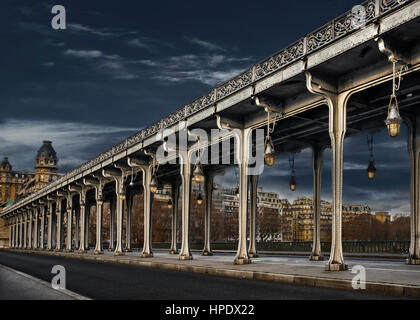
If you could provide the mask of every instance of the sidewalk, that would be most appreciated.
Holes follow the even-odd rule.
[[[305,257],[291,257],[265,256],[252,259],[252,263],[248,265],[233,265],[234,254],[228,254],[205,257],[198,254],[193,254],[194,260],[186,261],[178,261],[178,255],[171,255],[163,251],[155,251],[153,258],[141,258],[139,251],[127,253],[123,256],[114,256],[112,252],[106,251],[101,255],[94,255],[92,250],[85,254],[58,252],[19,250],[7,250],[18,252],[29,252],[44,255],[53,255],[70,258],[84,259],[110,263],[119,263],[172,270],[192,272],[245,279],[271,281],[299,285],[349,290],[353,290],[352,285],[352,280],[355,275],[350,272],[354,266],[363,266],[366,271],[366,291],[377,294],[420,298],[420,266],[405,265],[404,260],[381,260],[357,258],[347,259],[349,271],[330,272],[324,270],[326,261],[310,261]]]
[[[46,282],[2,265],[0,265],[0,300],[84,300],[85,298],[67,290],[54,290],[49,283]]]

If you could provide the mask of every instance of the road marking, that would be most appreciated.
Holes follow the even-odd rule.
[[[47,287],[52,290],[58,291],[71,297],[77,300],[93,300],[85,296],[83,296],[72,291],[66,289],[62,289],[56,290],[52,288],[50,283],[47,282],[27,274],[0,264],[0,268],[2,268],[11,272],[13,272],[19,275],[36,282],[42,285]]]

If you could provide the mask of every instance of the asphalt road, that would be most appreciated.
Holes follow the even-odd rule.
[[[54,265],[61,265],[65,267],[67,288],[74,292],[93,299],[111,299],[196,300],[211,299],[222,300],[299,299],[391,299],[393,298],[369,294],[362,292],[337,290],[320,288],[298,286],[260,281],[244,280],[206,275],[117,264],[105,263],[58,257],[0,251],[0,264],[25,273],[42,280],[50,282],[53,276],[51,270]]]

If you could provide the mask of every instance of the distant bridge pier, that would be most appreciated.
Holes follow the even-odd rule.
[[[38,250],[39,248],[39,217],[40,219],[39,210],[39,202],[38,204],[34,204],[34,235],[33,246],[35,250]]]
[[[321,191],[322,170],[323,166],[323,152],[326,148],[324,146],[314,145],[312,147],[312,157],[313,179],[313,239],[312,252],[310,256],[310,260],[314,261],[318,261],[323,260],[323,256],[321,252]]]
[[[190,148],[186,153],[180,155],[182,159],[180,166],[181,166],[180,172],[182,181],[182,240],[181,247],[179,255],[179,260],[192,260],[193,258],[190,249],[189,239],[190,215],[191,193],[192,166],[191,161],[192,151]]]
[[[171,245],[169,253],[172,254],[178,254],[177,243],[178,238],[177,236],[178,230],[177,226],[178,220],[179,196],[179,191],[181,183],[179,179],[177,179],[171,183],[171,195],[172,209],[171,230]]]
[[[153,194],[151,190],[151,185],[153,170],[153,164],[148,164],[140,166],[142,174],[143,180],[143,199],[144,203],[143,207],[144,225],[144,240],[141,258],[149,258],[153,257],[152,246],[152,214],[153,198]]]
[[[205,205],[204,233],[204,246],[202,252],[202,256],[212,256],[213,254],[211,243],[211,230],[213,203],[213,194],[214,178],[218,175],[224,175],[224,169],[212,168],[214,167],[210,165],[204,169],[204,183]]]
[[[338,94],[336,88],[325,80],[319,79],[314,79],[312,74],[306,71],[306,82],[307,88],[311,93],[322,96],[326,101],[329,108],[329,133],[331,141],[332,159],[332,239],[330,259],[326,265],[326,270],[330,271],[347,270],[347,266],[344,262],[342,246],[342,200],[343,168],[344,140],[346,132],[346,121],[347,103],[350,96],[350,91]]]
[[[115,239],[115,225],[116,205],[116,201],[114,193],[109,199],[110,214],[109,231],[109,246],[108,251],[114,251]]]
[[[248,264],[251,262],[248,253],[247,246],[248,202],[248,184],[249,180],[248,175],[248,168],[250,152],[250,144],[252,128],[240,129],[241,134],[235,136],[240,146],[240,151],[238,155],[239,159],[238,158],[239,178],[239,217],[238,221],[239,227],[239,234],[238,249],[234,261],[235,264]]]
[[[124,252],[132,252],[131,240],[132,228],[132,214],[134,198],[134,192],[130,191],[127,195],[126,202],[127,213],[126,222],[126,236]]]
[[[249,231],[250,235],[248,254],[250,258],[254,258],[258,257],[256,246],[256,224],[258,208],[257,200],[258,198],[258,182],[260,176],[256,175],[249,176],[250,182],[249,180],[250,186],[250,227]]]
[[[46,208],[46,203],[43,201],[41,201],[40,216],[41,221],[40,222],[40,250],[44,250],[45,248],[45,218],[47,213]]]

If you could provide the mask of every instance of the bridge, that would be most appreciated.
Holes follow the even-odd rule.
[[[9,230],[9,248],[87,252],[87,217],[92,206],[96,206],[96,241],[95,254],[103,254],[103,202],[111,202],[111,248],[118,257],[131,249],[131,220],[133,195],[142,192],[144,197],[144,240],[141,258],[153,258],[151,236],[153,194],[164,184],[172,185],[172,241],[170,254],[178,254],[179,260],[192,260],[189,233],[191,193],[193,184],[201,184],[204,189],[205,210],[204,245],[201,255],[212,256],[211,238],[212,188],[214,177],[230,166],[238,166],[240,200],[238,225],[239,235],[234,264],[248,264],[256,255],[256,193],[259,175],[263,174],[259,157],[263,157],[267,166],[273,165],[276,155],[293,153],[308,148],[313,152],[314,235],[310,259],[316,261],[322,260],[320,236],[320,191],[324,149],[331,148],[332,157],[332,236],[330,257],[324,269],[334,271],[348,269],[343,257],[342,228],[342,199],[344,139],[352,136],[375,132],[387,127],[390,137],[398,135],[402,122],[409,128],[408,148],[411,174],[411,238],[407,264],[420,264],[420,191],[419,181],[420,131],[419,92],[420,48],[419,43],[420,1],[398,0],[368,0],[351,10],[224,83],[125,140],[35,193],[5,208],[0,217],[6,220]],[[181,249],[177,247],[177,213],[182,206],[182,236]],[[125,244],[123,238],[124,206],[127,214],[126,237]],[[374,176],[375,170],[373,161],[368,173]],[[66,239],[62,236],[65,227]]]

